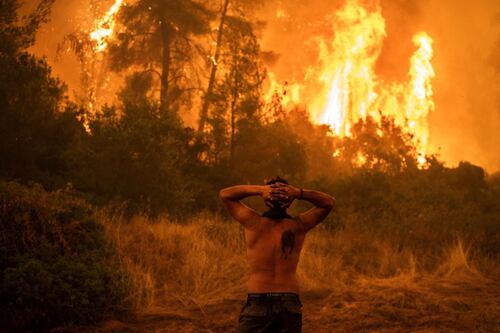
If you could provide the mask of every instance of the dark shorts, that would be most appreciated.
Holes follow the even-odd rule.
[[[239,316],[239,333],[262,333],[267,332],[286,333],[300,333],[302,325],[302,304],[297,294],[293,293],[261,293],[256,294],[248,294],[246,303],[243,307]]]

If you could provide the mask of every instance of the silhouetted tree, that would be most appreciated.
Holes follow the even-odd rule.
[[[0,51],[5,55],[14,56],[22,52],[26,51],[26,49],[34,44],[36,35],[40,25],[48,21],[51,8],[55,0],[41,0],[35,10],[21,19],[18,16],[18,11],[22,3],[18,0],[2,0],[0,3]]]
[[[400,172],[407,169],[413,169],[417,168],[416,151],[411,135],[403,131],[401,127],[397,126],[391,117],[382,116],[379,122],[370,117],[364,120],[360,120],[351,127],[351,137],[338,138],[334,147],[334,154],[341,163],[345,165],[347,169],[368,168],[379,171],[394,173]]]
[[[120,71],[135,66],[147,71],[157,73],[160,79],[160,107],[162,115],[168,112],[171,100],[176,100],[180,95],[182,88],[191,87],[196,73],[185,70],[194,56],[196,46],[191,36],[207,33],[209,26],[210,12],[201,4],[192,0],[140,0],[125,7],[119,17],[120,21],[123,25],[123,29],[117,34],[116,42],[110,46],[109,50],[112,61],[111,67],[115,70]]]
[[[252,122],[258,124],[261,120],[260,111],[261,107],[260,96],[264,70],[260,61],[260,48],[252,29],[251,23],[241,18],[227,17],[227,27],[223,38],[224,46],[221,51],[219,78],[215,85],[209,122],[212,126],[211,136],[216,146],[212,147],[216,155],[225,155],[230,161],[234,159],[234,154],[236,143],[236,133],[241,122]]]
[[[217,30],[217,36],[215,42],[215,48],[214,53],[209,55],[210,63],[210,72],[207,89],[204,95],[199,116],[198,131],[199,133],[203,132],[207,118],[210,104],[214,101],[215,97],[213,93],[215,88],[217,71],[219,67],[219,62],[221,51],[227,39],[225,41],[223,38],[225,31],[228,17],[234,16],[239,17],[243,12],[248,12],[262,4],[263,0],[235,0],[231,1],[227,0],[223,0],[222,7],[221,5],[219,24]],[[230,3],[232,8],[231,13],[227,13],[230,9]]]
[[[45,61],[37,58],[26,51],[33,43],[38,26],[47,20],[53,1],[42,1],[34,11],[20,20],[17,15],[19,1],[8,0],[0,2],[0,74],[0,174],[6,178],[39,181],[49,186],[55,186],[64,181],[68,167],[64,156],[77,136],[84,135],[83,128],[78,120],[79,109],[70,103],[65,103],[64,97],[65,87],[60,81],[52,76],[51,69]]]
[[[225,0],[221,10],[219,26],[217,32],[217,36],[214,55],[210,56],[211,68],[207,89],[202,103],[202,107],[200,111],[199,119],[198,132],[203,132],[208,113],[209,104],[212,98],[218,64],[220,53],[222,41],[223,32],[226,19],[229,0]]]

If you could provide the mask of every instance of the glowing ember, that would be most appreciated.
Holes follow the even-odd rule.
[[[95,51],[97,52],[101,52],[105,50],[108,44],[108,39],[113,33],[115,25],[115,17],[121,6],[124,0],[116,0],[115,2],[105,15],[96,25],[96,29],[90,33],[90,38],[96,42]]]
[[[429,142],[429,133],[427,119],[428,113],[434,109],[431,81],[435,74],[430,61],[433,55],[432,40],[425,32],[418,32],[413,39],[417,49],[410,59],[409,81],[405,83],[385,83],[376,77],[374,68],[381,51],[384,38],[386,37],[385,22],[379,7],[369,11],[354,0],[348,0],[345,6],[335,14],[332,24],[334,35],[333,40],[318,39],[319,57],[317,64],[309,72],[302,84],[293,84],[301,93],[302,103],[307,104],[312,119],[317,123],[329,125],[336,136],[349,136],[353,124],[369,115],[378,122],[381,114],[393,117],[396,123],[412,134],[417,148],[419,165],[424,165]],[[276,90],[276,81],[274,73],[269,72],[269,89]],[[313,93],[305,94],[309,85],[316,87]],[[285,102],[298,104],[298,100],[292,98]]]
[[[276,18],[280,19],[281,18],[287,18],[288,16],[288,15],[285,11],[281,2],[282,1],[278,2],[278,6],[276,14]]]

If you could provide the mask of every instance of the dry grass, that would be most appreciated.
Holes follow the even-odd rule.
[[[105,224],[108,236],[113,241],[123,265],[130,274],[134,288],[130,297],[135,309],[146,310],[153,307],[162,306],[164,302],[178,301],[185,305],[191,303],[205,305],[221,299],[230,298],[235,294],[244,290],[245,276],[244,242],[242,230],[235,224],[223,223],[207,217],[200,217],[187,224],[168,223],[164,221],[151,221],[141,217],[136,217],[127,222],[108,220]]]
[[[389,245],[397,242],[347,230],[331,232],[320,226],[307,236],[298,270],[301,282],[304,307],[304,332],[357,331],[403,332],[410,331],[471,331],[500,332],[500,284],[492,272],[499,272],[497,263],[477,258],[478,265],[470,259],[470,249],[459,240],[451,246],[443,248],[437,262],[436,255],[416,257],[411,250],[396,250]],[[163,220],[151,221],[139,216],[127,222],[102,215],[104,225],[118,252],[121,262],[130,273],[133,286],[129,298],[134,307],[136,315],[123,321],[109,321],[98,329],[105,332],[126,330],[134,332],[150,331],[161,332],[226,332],[235,330],[238,312],[245,294],[245,278],[246,268],[243,232],[239,225],[213,216],[200,216],[183,225]],[[432,266],[425,260],[433,260]]]

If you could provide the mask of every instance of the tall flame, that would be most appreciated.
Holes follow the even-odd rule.
[[[436,75],[430,61],[433,55],[432,40],[425,32],[420,32],[414,36],[413,41],[418,48],[411,58],[411,67],[409,73],[410,81],[407,87],[405,96],[406,102],[406,116],[410,133],[414,134],[417,141],[418,159],[421,164],[425,163],[425,156],[427,147],[429,143],[429,133],[427,117],[428,113],[434,109],[434,103],[432,99],[433,94],[431,80]]]
[[[333,40],[318,39],[319,53],[317,64],[312,66],[302,83],[295,84],[300,92],[301,102],[307,105],[313,121],[330,126],[334,134],[340,136],[350,136],[352,124],[369,116],[379,121],[381,115],[392,116],[397,124],[413,135],[414,143],[417,149],[419,165],[424,165],[429,143],[428,113],[434,109],[431,80],[435,75],[431,62],[433,54],[432,39],[424,32],[418,32],[412,40],[417,48],[410,60],[409,80],[405,83],[387,83],[379,79],[375,72],[375,64],[381,52],[386,33],[384,18],[379,7],[369,10],[362,6],[355,0],[347,0],[345,6],[336,13],[331,26],[334,33]],[[276,78],[271,71],[269,77],[270,88],[276,89]]]
[[[102,19],[98,21],[96,25],[96,29],[90,33],[90,38],[96,42],[95,51],[98,52],[103,52],[106,48],[108,44],[108,40],[110,36],[112,36],[116,22],[115,17],[123,3],[123,0],[115,0],[114,4],[110,8]]]
[[[377,96],[375,92],[376,82],[374,67],[381,50],[382,42],[385,36],[385,21],[380,12],[369,12],[364,8],[360,6],[353,0],[349,0],[343,10],[337,12],[333,27],[336,35],[330,45],[320,40],[320,63],[324,64],[320,78],[327,90],[325,96],[320,95],[312,102],[311,109],[320,123],[329,124],[336,134],[341,136],[350,134],[350,128],[352,124],[360,119],[370,115],[371,106]]]

